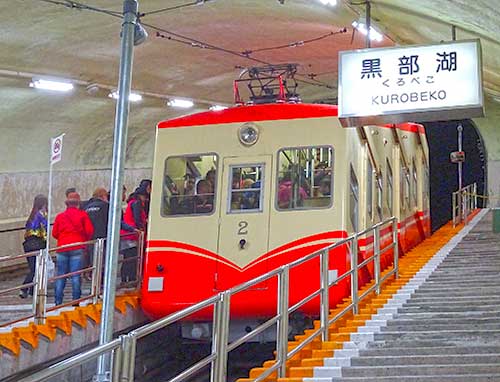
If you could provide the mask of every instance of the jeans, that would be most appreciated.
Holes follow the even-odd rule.
[[[83,248],[77,250],[73,250],[57,253],[56,268],[56,272],[57,276],[77,271],[82,268],[82,260],[84,252]],[[62,304],[64,295],[64,290],[66,283],[66,277],[55,280],[55,304],[57,305]],[[72,286],[72,299],[77,301],[81,296],[81,275],[79,274],[71,276]]]
[[[136,281],[137,266],[137,262],[138,248],[134,247],[128,248],[121,251],[123,255],[124,260],[130,259],[122,263],[121,272],[121,281],[124,282]]]
[[[28,284],[33,282],[33,280],[35,273],[35,269],[37,256],[33,254],[33,256],[26,257],[29,266],[29,270],[27,274],[23,283],[24,284]],[[28,287],[30,288],[23,288],[22,291],[25,295],[30,294],[28,295],[33,295],[33,286]]]

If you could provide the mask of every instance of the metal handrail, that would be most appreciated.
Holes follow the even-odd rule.
[[[277,371],[278,377],[285,377],[286,362],[321,334],[323,341],[328,340],[328,327],[351,310],[357,314],[360,303],[371,292],[380,293],[380,285],[389,277],[393,275],[397,278],[398,272],[398,227],[396,218],[392,217],[362,232],[354,234],[304,257],[211,297],[189,307],[136,329],[114,341],[112,346],[108,343],[83,354],[96,356],[112,349],[118,355],[113,358],[111,366],[112,373],[111,380],[133,382],[137,341],[142,338],[200,311],[213,307],[212,351],[209,355],[168,381],[175,382],[184,380],[210,364],[211,382],[221,382],[226,380],[228,353],[248,340],[277,323],[276,362],[259,376],[254,381],[262,381],[272,373]],[[233,295],[248,289],[273,277],[278,277],[277,314],[250,332],[229,343],[230,302]],[[288,352],[288,319],[290,314],[304,304],[320,295],[320,326],[296,347]],[[289,274],[291,269],[319,257],[320,259],[320,288],[314,291],[293,306],[289,307]],[[370,258],[374,263],[375,276],[373,285],[360,295],[358,289],[358,272],[367,262],[357,263],[358,249],[358,237],[373,233],[374,237],[374,253]],[[351,280],[351,303],[335,315],[330,318],[329,289],[349,276]],[[328,279],[328,262],[331,251],[343,245],[349,250],[351,261],[351,268],[331,282]],[[394,259],[392,269],[380,278],[380,254],[392,248]],[[380,249],[381,226],[390,226],[391,243]],[[84,363],[76,356],[65,361],[64,365],[56,364],[58,370],[67,369]],[[49,369],[44,374],[38,373],[20,382],[32,382],[46,380]],[[120,341],[120,347],[116,348],[116,341]]]
[[[467,224],[469,215],[473,210],[477,208],[477,183],[472,183],[452,193],[452,221],[454,227],[462,222]]]
[[[0,290],[0,295],[7,294],[17,290],[25,289],[33,287],[33,305],[32,314],[24,317],[23,320],[27,319],[34,318],[36,323],[41,324],[45,322],[47,312],[58,309],[62,307],[80,303],[89,300],[93,303],[98,303],[101,291],[103,268],[104,264],[103,260],[105,247],[105,239],[96,239],[87,241],[74,243],[52,248],[50,248],[49,253],[44,249],[14,256],[0,257],[0,262],[9,261],[20,259],[36,255],[35,276],[33,282],[14,286],[6,289]],[[91,287],[90,294],[75,300],[59,305],[47,309],[47,291],[49,283],[61,279],[70,277],[76,275],[80,275],[87,272],[91,272]],[[49,256],[52,257],[54,253],[69,248],[79,247],[77,246],[93,246],[93,263],[89,266],[70,273],[48,277],[48,272],[47,265]],[[128,259],[120,260],[119,263],[137,261],[137,273],[136,275],[137,285],[139,288],[142,277],[142,261],[144,237],[144,231],[138,234],[138,254],[135,258],[131,257]],[[4,327],[20,321],[20,318],[4,323],[0,323],[0,327]],[[122,236],[127,236],[131,234],[127,233]],[[127,286],[134,284],[131,281]]]

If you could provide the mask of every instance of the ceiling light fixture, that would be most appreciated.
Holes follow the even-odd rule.
[[[213,105],[209,107],[209,110],[214,111],[219,111],[227,109],[227,107],[226,106],[218,105]]]
[[[367,31],[366,22],[364,18],[361,18],[361,19],[353,21],[352,26],[362,34],[366,36],[367,35]],[[383,35],[379,32],[372,26],[370,26],[370,30],[369,37],[370,40],[375,41],[381,42],[383,39]]]
[[[29,86],[34,88],[48,90],[58,91],[62,92],[66,92],[71,90],[75,87],[71,82],[65,81],[61,81],[41,79],[33,79]]]
[[[138,19],[137,21],[134,30],[134,45],[137,46],[141,44],[147,39],[148,35],[147,31],[145,29],[139,21]]]
[[[138,102],[142,100],[142,95],[141,95],[137,93],[133,93],[131,92],[129,96],[129,101],[132,102]],[[108,97],[113,99],[117,99],[119,98],[119,94],[118,91],[114,90],[108,94]]]
[[[337,0],[319,0],[323,5],[332,6],[332,7],[337,5]]]
[[[181,108],[190,108],[194,106],[194,105],[193,101],[184,99],[178,99],[174,98],[176,99],[171,99],[167,101],[167,105],[172,107]]]

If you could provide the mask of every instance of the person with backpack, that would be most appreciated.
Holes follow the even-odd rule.
[[[56,216],[52,232],[52,236],[57,240],[57,247],[69,245],[74,243],[76,245],[57,249],[56,272],[57,276],[79,271],[82,267],[83,255],[84,257],[85,244],[76,244],[90,240],[94,232],[94,228],[90,219],[87,213],[80,209],[80,195],[75,192],[69,193],[65,202],[67,209]],[[55,305],[63,304],[64,290],[66,282],[66,277],[56,279],[55,290]],[[73,300],[78,300],[81,296],[81,274],[71,275],[72,285],[72,296]]]

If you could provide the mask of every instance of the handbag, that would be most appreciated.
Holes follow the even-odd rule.
[[[48,279],[53,278],[55,275],[55,264],[50,255],[48,255],[46,264],[47,276]]]
[[[22,244],[25,253],[37,251],[45,248],[46,246],[46,241],[39,237],[35,236],[28,236]]]

